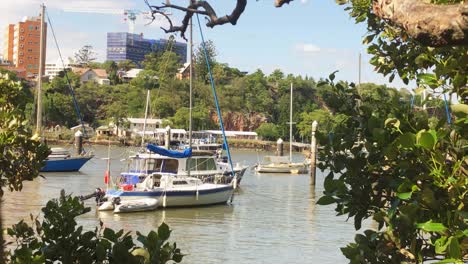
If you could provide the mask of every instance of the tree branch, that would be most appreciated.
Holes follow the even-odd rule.
[[[407,34],[419,42],[424,45],[436,47],[458,45],[468,45],[468,3],[464,2],[457,4],[447,5],[426,3],[420,0],[373,0],[373,12],[379,17],[405,30]]]
[[[284,4],[288,4],[294,0],[275,0],[275,7],[280,8],[278,7],[282,7]]]
[[[150,5],[148,1],[149,0],[145,0],[145,2],[150,9],[152,14],[152,21],[156,20],[155,19],[155,14],[162,14],[168,21],[171,26],[167,29],[162,28],[166,33],[173,32],[180,32],[181,36],[185,39],[185,33],[187,29],[190,19],[195,13],[203,15],[207,18],[207,22],[206,26],[213,28],[214,26],[221,25],[228,23],[230,23],[235,26],[240,16],[244,11],[247,4],[247,0],[237,0],[237,3],[231,14],[222,17],[218,17],[215,11],[211,5],[206,1],[198,1],[192,0],[188,7],[184,7],[176,5],[171,4],[170,1],[167,1],[160,6]],[[162,11],[167,8],[183,11],[187,14],[183,18],[181,26],[174,26],[170,18]]]

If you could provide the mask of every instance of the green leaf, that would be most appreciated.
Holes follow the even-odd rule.
[[[148,251],[146,249],[140,248],[136,248],[130,253],[134,256],[140,256],[144,258],[145,262],[145,263],[149,263],[150,259],[150,255]]]
[[[396,118],[390,118],[386,119],[384,125],[385,123],[386,128],[388,126],[393,126],[397,128],[399,128],[400,125],[400,121]]]
[[[461,254],[461,250],[460,245],[457,238],[452,236],[452,237],[449,238],[448,245],[449,243],[448,250],[448,256],[452,258],[459,259],[461,259],[462,255]]]
[[[335,198],[334,198],[331,196],[324,195],[326,196],[322,196],[317,202],[317,204],[322,205],[328,205],[336,202]]]
[[[466,104],[454,104],[450,106],[452,111],[455,113],[464,113],[462,114],[468,115],[468,105]]]
[[[407,199],[411,198],[412,194],[412,192],[406,192],[402,193],[397,193],[397,197],[398,197],[403,200],[407,200]]]
[[[405,148],[411,148],[413,147],[415,143],[416,137],[413,133],[407,132],[405,133],[399,137],[399,141],[401,146]]]
[[[467,81],[466,75],[462,74],[461,74],[458,72],[455,76],[453,80],[453,84],[454,88],[457,88],[465,86]]]
[[[418,83],[424,84],[429,86],[432,88],[436,88],[438,85],[438,81],[437,77],[433,74],[424,73],[422,74],[418,74],[417,79],[418,79]]]
[[[435,250],[436,254],[445,254],[445,252],[447,248],[448,244],[447,241],[447,237],[445,236],[443,236],[441,237],[435,241],[434,246],[435,246]]]
[[[463,264],[463,262],[459,260],[451,258],[450,259],[446,259],[436,262],[433,263],[436,264],[443,264],[447,263],[458,264],[458,263]]]
[[[158,234],[160,239],[164,241],[168,239],[170,236],[170,230],[168,225],[163,222],[159,227],[158,230]]]
[[[335,78],[335,74],[339,71],[335,71],[329,75],[330,82],[331,80],[332,82]]]
[[[433,223],[432,221],[429,221],[424,223],[419,223],[415,226],[418,228],[423,230],[427,232],[444,232],[447,228],[441,223]]]
[[[436,138],[435,140],[434,135],[428,132],[424,131],[419,131],[416,136],[416,140],[417,144],[429,150],[433,149],[436,143]]]

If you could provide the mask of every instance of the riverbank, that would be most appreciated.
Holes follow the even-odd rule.
[[[254,140],[240,139],[228,139],[228,141],[230,148],[238,150],[247,150],[270,151],[272,152],[277,150],[277,143],[274,141]],[[93,138],[89,139],[85,139],[83,144],[98,145],[102,145],[123,146],[139,146],[141,143],[141,139],[120,139],[116,138],[104,139]],[[54,138],[46,138],[46,143],[50,145],[68,145],[73,144],[73,140],[66,140]],[[293,152],[308,152],[307,145],[301,146],[297,146],[293,145]],[[283,149],[286,153],[289,149],[289,143],[284,141],[283,145]]]

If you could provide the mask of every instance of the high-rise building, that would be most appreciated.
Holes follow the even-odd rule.
[[[40,34],[41,26],[40,28],[41,21],[40,17],[25,17],[24,19],[16,24],[11,24],[7,26],[4,34],[3,55],[4,59],[10,61],[16,68],[25,70],[27,78],[33,78],[38,75],[40,60],[39,62],[40,52]],[[46,26],[44,40],[46,40],[47,27]],[[44,56],[43,60],[45,61],[45,50],[46,45],[44,45]]]
[[[156,40],[150,39],[146,39],[141,35],[124,32],[109,32],[107,35],[107,60],[117,61],[130,60],[140,65],[144,59],[145,55],[153,51],[161,51],[170,50],[179,55],[181,64],[187,61],[187,44],[180,42],[173,42],[173,46],[168,48],[169,40],[163,39]]]

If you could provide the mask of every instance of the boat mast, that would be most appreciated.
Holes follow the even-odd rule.
[[[144,142],[145,138],[146,130],[147,121],[148,111],[150,99],[150,90],[148,86],[147,93],[146,104],[145,108],[145,112],[143,128],[142,142],[141,146],[143,147],[144,146]]]
[[[40,137],[42,133],[42,82],[44,66],[45,58],[45,24],[44,20],[45,16],[45,5],[41,3],[41,7],[40,30],[40,45],[39,64],[37,86],[37,101],[36,132]]]
[[[191,150],[192,146],[192,107],[193,101],[192,103],[193,91],[193,25],[193,21],[191,17],[189,23],[190,23],[189,28],[190,31],[189,35],[189,89],[189,147]],[[190,162],[189,163],[188,170],[187,169],[187,174],[190,178]],[[189,157],[188,161],[190,161]]]
[[[290,145],[289,143],[290,149],[290,162],[292,162],[292,135],[293,117],[293,84],[291,81],[290,94],[290,129]]]
[[[189,75],[190,73],[189,80],[189,87],[190,85],[189,92],[189,148],[193,147],[192,146],[192,107],[193,101],[192,103],[193,89],[193,31],[192,18],[190,18],[190,24],[189,28],[190,32],[189,47],[189,64],[190,62],[189,69]]]

